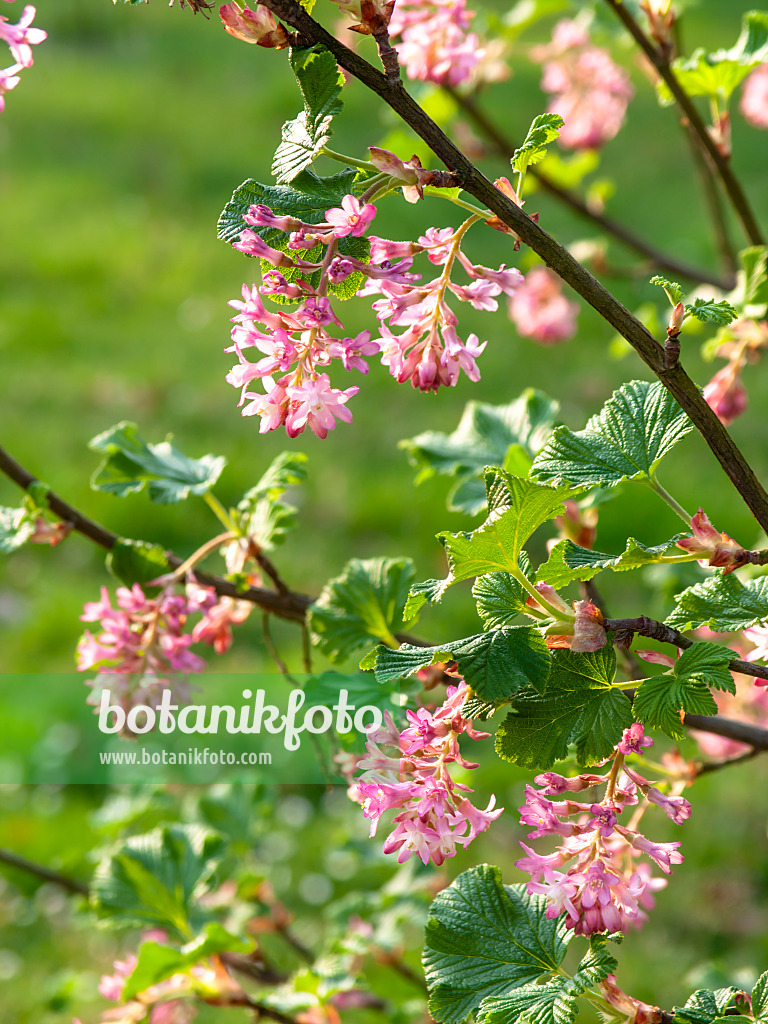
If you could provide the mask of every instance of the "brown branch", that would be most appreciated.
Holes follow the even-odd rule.
[[[292,621],[303,622],[313,599],[305,595],[287,590],[276,592],[264,588],[250,587],[241,591],[232,581],[195,569],[195,577],[201,585],[212,587],[218,595],[230,597],[254,603],[267,612]],[[85,516],[49,489],[46,498],[50,511],[59,518],[72,524],[73,529],[107,550],[111,550],[120,539],[117,535]],[[28,490],[39,481],[0,446],[0,470],[23,489]],[[183,560],[170,551],[166,551],[165,555],[169,565],[175,568],[183,564]]]
[[[558,185],[543,171],[537,166],[530,166],[527,173],[535,177],[544,190],[581,216],[599,226],[639,254],[647,258],[653,267],[693,281],[710,284],[723,291],[730,291],[735,286],[735,276],[724,278],[709,271],[672,258],[652,246],[625,226],[604,214],[591,209],[583,199],[571,191]],[[516,147],[498,128],[477,105],[472,97],[461,93],[452,87],[443,86],[444,90],[449,94],[476,126],[493,144],[501,157],[511,160]]]
[[[695,766],[695,773],[696,777],[751,760],[757,756],[760,752],[756,747],[752,747],[751,749],[738,756],[717,761],[701,762],[697,762]]]
[[[652,64],[668,88],[678,106],[684,121],[709,158],[737,215],[745,234],[751,245],[764,245],[765,239],[740,183],[734,174],[728,158],[720,151],[692,100],[681,86],[669,62],[669,56],[653,43],[646,35],[622,0],[605,0]]]
[[[393,82],[325,30],[294,0],[264,0],[263,5],[296,29],[308,41],[322,44],[335,56],[340,66],[378,95],[423,139],[448,168],[458,175],[462,188],[486,206],[627,340],[675,398],[695,425],[762,528],[768,533],[768,495],[721,422],[704,400],[698,388],[679,365],[669,369],[664,363],[664,350],[642,324],[580,263],[499,190],[477,169],[405,90],[401,82]]]
[[[0,848],[0,862],[7,865],[33,875],[47,882],[53,883],[73,894],[87,896],[90,890],[86,884],[28,860],[4,848]]]

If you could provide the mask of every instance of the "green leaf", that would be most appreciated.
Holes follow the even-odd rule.
[[[556,977],[543,984],[530,983],[514,989],[505,996],[484,1000],[477,1015],[478,1024],[573,1024],[577,1016],[577,994],[572,989],[570,980],[563,977]]]
[[[674,1007],[675,1019],[676,1024],[709,1024],[726,1016],[725,1010],[733,1004],[740,991],[737,987],[729,987],[716,990],[698,990],[690,996],[684,1007]]]
[[[341,112],[343,104],[340,99],[344,79],[332,54],[320,44],[308,49],[290,48],[289,60],[300,89],[305,109],[293,120],[286,123],[282,129],[282,140],[275,154],[272,169],[272,173],[279,183],[288,183],[313,162],[332,135],[331,124],[335,116]]]
[[[756,1021],[763,1022],[768,1020],[768,972],[761,975],[757,980],[753,988],[751,996],[751,1004],[752,1012]]]
[[[142,943],[135,968],[126,980],[121,999],[127,1003],[140,993],[178,973],[186,973],[194,966],[211,955],[223,952],[249,953],[253,947],[226,930],[217,922],[212,922],[207,925],[203,934],[179,949],[152,941]]]
[[[723,326],[738,318],[739,313],[730,303],[724,300],[717,301],[698,298],[691,304],[686,304],[685,309],[686,313],[693,316],[704,323],[712,323]]]
[[[636,720],[647,726],[660,729],[673,739],[683,739],[686,734],[682,727],[680,715],[682,711],[704,715],[713,715],[717,713],[717,705],[706,684],[686,677],[679,678],[669,672],[643,681],[636,690],[633,706],[633,712]]]
[[[192,495],[203,495],[211,489],[227,462],[224,457],[206,455],[199,459],[189,458],[168,441],[157,444],[147,444],[139,435],[136,423],[122,422],[90,440],[88,448],[107,455],[91,478],[91,488],[121,497],[142,491],[147,486],[150,501],[163,504],[176,503]]]
[[[715,573],[707,579],[690,587],[675,597],[676,607],[667,619],[666,624],[678,630],[686,630],[705,626],[716,632],[740,631],[768,620],[768,575],[757,577],[744,583],[733,574]]]
[[[624,552],[615,556],[585,548],[575,544],[569,539],[561,540],[552,548],[548,561],[540,567],[537,573],[537,579],[548,583],[557,588],[564,586],[576,580],[587,581],[607,567],[615,571],[626,571],[662,561],[664,553],[684,534],[678,534],[667,541],[655,546],[647,546],[632,537],[628,538]]]
[[[149,833],[128,838],[123,845],[99,864],[91,887],[90,902],[98,916],[120,926],[161,927],[184,940],[190,940],[207,922],[211,914],[198,901],[211,888],[218,855],[222,847],[221,837],[198,826],[171,825],[159,828]]]
[[[412,560],[378,558],[367,560],[351,559],[346,565],[342,574],[327,583],[318,599],[309,609],[309,622],[313,641],[327,657],[334,661],[342,661],[358,648],[370,645],[372,638],[395,644],[393,633],[403,628],[403,614],[414,573]],[[410,621],[405,624],[405,628],[411,625]]]
[[[564,124],[563,118],[556,114],[550,113],[545,113],[534,118],[523,144],[514,152],[511,162],[513,169],[518,172],[524,173],[526,169],[542,160],[546,154],[548,145],[558,137]]]
[[[596,987],[602,980],[615,972],[618,966],[618,960],[607,951],[607,936],[603,934],[593,934],[590,938],[590,948],[578,966],[577,970],[572,979],[572,984],[581,991]]]
[[[768,303],[768,248],[762,245],[747,248],[737,253],[741,265],[737,273],[737,285],[735,291],[731,293],[730,298],[734,305],[740,308],[751,306],[760,306],[759,313],[762,313]]]
[[[634,381],[623,385],[615,392],[598,415],[591,417],[583,431],[573,432],[565,427],[558,427],[547,445],[534,461],[530,476],[541,481],[567,481],[585,486],[614,486],[623,480],[650,476],[659,462],[683,436],[692,429],[692,424],[675,400],[660,382]]]
[[[289,184],[263,185],[253,179],[248,179],[237,188],[218,219],[218,238],[230,243],[238,240],[246,225],[242,218],[253,204],[266,204],[275,214],[293,216],[311,224],[324,222],[326,209],[338,207],[345,195],[353,193],[354,169],[347,169],[328,177],[320,178],[310,170],[303,170]],[[338,241],[338,253],[364,260],[368,260],[370,248],[368,241],[362,237],[348,236]],[[329,291],[339,299],[350,299],[363,284],[363,275],[356,272],[338,284],[330,284]],[[252,227],[272,248],[287,251],[289,235],[272,227]],[[314,287],[319,282],[320,272],[307,273],[290,268],[281,268],[281,272],[288,281],[304,280]],[[312,262],[320,262],[327,247],[318,244],[313,250],[298,254]],[[272,269],[271,265],[263,263],[263,269]]]
[[[691,96],[703,95],[727,104],[732,92],[754,68],[768,60],[768,13],[760,11],[748,11],[743,16],[741,33],[735,45],[729,50],[721,49],[710,54],[701,48],[694,51],[690,58],[678,58],[672,62],[672,68],[682,88]],[[662,82],[657,86],[659,98],[663,104],[671,104],[674,99],[666,84]]]
[[[259,546],[268,550],[283,542],[288,532],[294,528],[297,510],[293,505],[280,500],[288,487],[298,485],[305,481],[307,456],[298,452],[283,452],[275,458],[256,485],[247,492],[237,506],[237,512],[240,524],[246,532]]]
[[[569,744],[573,744],[580,764],[594,764],[608,756],[626,728],[632,724],[631,705],[625,694],[611,685],[615,674],[616,662],[613,646],[607,646],[596,652],[585,654],[560,649],[552,653],[552,668],[545,692],[524,691],[515,698],[512,709],[496,733],[496,750],[503,759],[527,768],[547,769],[567,756]]]
[[[488,631],[495,630],[508,625],[526,608],[526,603],[529,595],[517,581],[509,573],[499,572],[479,577],[473,586],[472,593],[476,602],[478,614],[484,622],[484,630]]]
[[[710,687],[735,694],[736,688],[729,666],[730,661],[735,653],[728,648],[714,643],[698,641],[683,651],[674,664],[673,671],[676,676],[696,682],[702,682]]]
[[[374,671],[378,680],[383,683],[408,675],[437,662],[456,662],[462,676],[475,693],[484,701],[499,702],[508,699],[525,687],[541,690],[545,688],[550,667],[550,657],[545,640],[534,626],[505,627],[434,647],[418,647],[405,644],[396,650],[383,646],[377,648]]]
[[[136,583],[144,585],[169,571],[170,567],[162,547],[145,541],[119,538],[108,554],[106,560],[107,568],[116,578],[129,587]]]
[[[677,282],[673,282],[661,275],[656,275],[649,279],[649,283],[662,287],[665,291],[672,305],[676,305],[681,300],[683,293],[683,289]]]
[[[449,495],[448,506],[450,511],[461,511],[471,515],[479,513],[486,506],[486,495],[482,480],[485,466],[504,467],[512,451],[518,460],[520,469],[515,475],[526,476],[532,459],[545,443],[554,427],[559,408],[557,403],[536,389],[527,389],[510,404],[497,406],[473,401],[466,405],[458,426],[452,434],[430,431],[400,442],[411,464],[418,469],[417,484],[437,474],[455,477],[456,483]]]
[[[20,508],[0,507],[0,552],[9,553],[23,546],[35,530],[34,521],[30,518],[27,508]]]
[[[333,671],[328,671],[308,678],[303,686],[307,705],[321,705],[332,707],[337,702],[341,689],[347,690],[349,703],[358,708],[370,705],[394,713],[395,709],[402,706],[404,702],[401,693],[404,688],[400,679],[393,680],[386,684],[378,682],[373,672],[344,673]]]
[[[571,934],[565,929],[563,916],[552,921],[546,917],[547,901],[542,897],[528,894],[525,885],[506,886],[502,884],[500,869],[488,865],[482,865],[464,872],[434,900],[426,930],[423,963],[430,995],[429,1012],[440,1024],[458,1024],[477,1011],[484,999],[502,995],[557,969],[563,960]]]

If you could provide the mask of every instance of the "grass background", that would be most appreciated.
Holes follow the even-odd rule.
[[[122,419],[134,420],[150,442],[171,433],[188,455],[223,454],[230,460],[217,491],[224,504],[235,501],[290,442],[238,416],[235,391],[226,384],[229,300],[252,278],[253,265],[215,238],[216,217],[237,185],[250,176],[266,182],[281,124],[298,110],[297,93],[283,54],[244,45],[226,35],[218,24],[158,2],[132,8],[102,0],[39,0],[37,23],[51,33],[0,118],[0,190],[4,242],[0,250],[0,357],[3,369],[2,442],[16,458],[76,506],[122,535],[150,539],[187,555],[217,527],[203,501],[153,507],[143,495],[122,502],[89,490],[88,479],[98,460],[87,448],[88,439]],[[558,348],[543,348],[518,337],[504,314],[462,314],[462,327],[490,340],[481,362],[482,381],[426,397],[396,383],[375,365],[352,404],[354,424],[340,426],[324,443],[307,434],[292,444],[309,455],[309,483],[298,496],[302,524],[278,555],[283,576],[295,587],[313,594],[353,556],[411,556],[419,579],[444,573],[435,531],[470,528],[470,519],[445,512],[446,481],[432,480],[417,488],[397,442],[428,428],[452,430],[467,399],[504,403],[531,385],[559,399],[564,421],[578,429],[622,380],[648,376],[635,356],[611,357],[612,331],[583,307],[578,337]],[[650,928],[626,939],[620,983],[637,995],[668,1007],[692,990],[691,970],[706,962],[729,978],[767,967],[764,768],[756,762],[701,781],[693,794],[694,816],[685,829],[686,864],[677,871]],[[92,1021],[105,1006],[92,992],[118,946],[71,911],[60,893],[8,871],[0,907],[0,984],[4,983],[4,1021],[59,1024],[77,1013]],[[605,148],[597,176],[617,183],[607,211],[679,258],[715,267],[717,261],[688,149],[673,112],[658,107],[642,71],[616,37],[638,91],[621,135]],[[101,551],[77,536],[53,551],[29,547],[0,562],[0,656],[5,672],[70,671],[81,626],[78,609],[107,581]],[[1,788],[0,844],[87,876],[91,847],[112,834],[94,812],[106,794],[96,788]],[[703,505],[716,525],[749,546],[757,540],[754,524],[701,440],[691,435],[665,462],[660,479],[690,509]],[[320,931],[318,904],[303,898],[300,878],[319,871],[312,852],[329,814],[320,791],[306,791],[302,824],[276,818],[275,829],[293,844],[275,884],[289,903],[307,916],[310,938]],[[488,837],[447,866],[455,873],[484,857],[501,864],[509,881],[521,831],[514,822],[524,780],[485,752],[483,789],[495,789],[510,811]],[[641,487],[630,487],[602,513],[598,544],[619,551],[629,529],[644,542],[657,542],[678,528],[674,515]],[[512,77],[482,98],[510,135],[519,139],[543,105],[538,68],[518,55]],[[345,91],[346,115],[338,121],[333,147],[359,156],[397,129],[392,116],[353,81]],[[673,579],[651,571],[603,584],[613,614],[666,614],[671,592],[701,575],[690,565]],[[763,480],[768,473],[768,378],[758,366],[747,371],[751,411],[733,425],[734,436]],[[745,2],[703,1],[688,8],[682,29],[691,46],[731,45]],[[764,222],[768,222],[765,173],[768,139],[734,115],[734,164]],[[389,238],[413,237],[414,229],[459,223],[452,207],[436,200],[412,208],[391,199],[381,204],[375,230]],[[358,859],[359,874],[331,882],[334,896],[357,884],[378,885],[391,869],[364,839],[363,821],[343,808],[334,812]],[[419,631],[440,640],[477,628],[468,594],[458,590],[424,618]],[[596,233],[542,195],[530,195],[527,209],[538,209],[542,225],[571,247]],[[255,616],[241,631],[228,663],[234,671],[268,668]],[[630,309],[660,298],[642,270],[604,279]],[[516,262],[504,235],[479,230],[466,248],[485,265]],[[684,340],[684,363],[700,385],[713,373],[697,354],[702,335]],[[351,333],[370,326],[370,308],[355,299],[342,310]],[[296,660],[296,635],[290,627],[274,628],[284,655]],[[60,724],[39,699],[30,675],[29,714]],[[611,245],[608,266],[621,270],[634,264],[630,253]],[[13,506],[20,497],[10,482],[0,480],[0,503]],[[148,804],[168,814],[167,795],[152,793]],[[502,163],[485,159],[488,174],[506,173]],[[680,838],[660,823],[653,837]]]

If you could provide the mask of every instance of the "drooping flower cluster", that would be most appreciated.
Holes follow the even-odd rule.
[[[690,815],[690,803],[679,795],[666,795],[624,762],[625,755],[641,753],[653,741],[644,736],[643,726],[638,723],[626,730],[617,748],[609,774],[583,774],[570,779],[549,771],[534,778],[540,789],[526,786],[526,801],[520,809],[522,825],[533,826],[528,838],[558,835],[559,846],[553,853],[541,855],[522,842],[526,854],[515,865],[532,876],[527,891],[544,895],[548,899],[547,918],[566,915],[566,927],[584,936],[606,931],[625,931],[631,926],[639,927],[646,918],[645,910],[653,909],[653,891],[666,886],[666,880],[652,877],[650,865],[636,862],[638,855],[645,854],[667,874],[683,860],[678,843],[654,843],[637,830],[638,821],[649,804],[660,806],[675,824],[682,824]],[[606,793],[601,801],[576,801],[570,796],[606,782]],[[619,824],[619,816],[630,806],[638,806],[628,825]]]
[[[165,588],[157,597],[149,598],[138,584],[116,589],[116,607],[112,606],[108,589],[102,586],[100,601],[85,603],[81,621],[100,623],[99,635],[85,631],[77,646],[77,666],[79,671],[98,670],[98,674],[86,683],[94,689],[87,702],[98,706],[102,689],[109,689],[125,711],[139,704],[158,707],[164,689],[171,689],[175,701],[186,703],[189,697],[188,674],[203,671],[206,662],[189,649],[193,643],[202,643],[212,646],[218,654],[224,653],[232,643],[231,625],[243,622],[251,606],[225,597],[218,599],[213,589],[189,583],[184,595],[176,593],[172,586]],[[198,613],[202,616],[190,632],[186,631],[189,616]]]
[[[475,360],[485,347],[473,334],[464,343],[456,332],[457,318],[445,301],[446,290],[479,309],[496,309],[499,293],[512,294],[523,280],[516,269],[492,269],[473,264],[460,249],[461,238],[474,218],[457,230],[431,228],[413,244],[370,236],[370,262],[337,252],[339,239],[363,236],[376,213],[375,207],[347,194],[339,207],[325,211],[326,222],[312,225],[292,217],[275,215],[266,205],[253,205],[243,217],[248,226],[233,247],[270,263],[275,269],[264,274],[261,286],[243,287],[243,301],[233,300],[229,304],[237,310],[230,349],[239,360],[225,379],[241,391],[242,415],[259,415],[261,433],[283,426],[292,438],[309,428],[322,439],[335,427],[336,420],[351,421],[346,403],[360,388],[334,389],[325,370],[337,358],[346,370],[368,373],[368,358],[378,354],[399,382],[407,380],[423,390],[435,390],[441,385],[454,386],[462,370],[473,380],[480,379]],[[380,321],[407,328],[397,337],[385,325],[377,339],[367,330],[354,337],[338,337],[343,326],[327,294],[330,285],[341,283],[355,272],[368,279],[358,295],[382,295],[373,305]],[[423,253],[444,271],[428,284],[410,272],[415,254]],[[289,235],[286,253],[269,246],[254,228],[275,228]],[[299,302],[298,307],[267,310],[261,296],[274,296]],[[468,285],[455,284],[450,273],[458,260],[471,278]],[[323,258],[316,263],[293,253],[315,249],[320,244],[327,247]],[[254,362],[245,356],[248,349],[256,349],[263,357]],[[262,383],[264,394],[247,389],[257,379]],[[317,273],[317,283],[311,286],[305,277]],[[288,270],[291,281],[279,271]]]
[[[763,64],[748,76],[743,85],[739,109],[750,125],[760,129],[768,129],[768,64]]]
[[[0,39],[9,46],[13,62],[10,66],[0,70],[0,113],[5,109],[5,94],[17,86],[20,80],[19,72],[33,65],[34,61],[31,47],[42,42],[48,37],[44,30],[31,26],[36,14],[36,8],[31,5],[26,5],[17,24],[11,24],[9,18],[0,15]]]
[[[717,350],[717,356],[728,360],[728,364],[716,373],[703,389],[703,397],[724,425],[728,426],[746,410],[748,402],[747,392],[740,375],[747,364],[759,362],[768,346],[768,321],[758,321],[751,319],[741,319],[720,332],[724,340]]]
[[[409,78],[455,87],[471,79],[475,70],[486,54],[476,35],[469,30],[474,13],[467,8],[466,0],[397,0],[389,24],[389,33],[393,37],[395,48]]]
[[[388,810],[397,810],[393,830],[384,842],[384,853],[397,852],[400,864],[416,853],[425,864],[431,861],[438,865],[456,854],[456,844],[467,845],[501,815],[503,808],[495,808],[495,796],[484,810],[474,807],[466,795],[473,790],[452,780],[448,767],[452,762],[468,770],[479,766],[464,759],[459,748],[458,738],[462,733],[475,740],[487,738],[489,734],[475,731],[471,719],[463,717],[463,707],[471,691],[462,681],[458,686],[448,686],[446,701],[432,713],[424,706],[416,712],[408,711],[408,726],[401,732],[387,712],[385,726],[370,736],[366,745],[367,754],[355,766],[364,773],[352,781],[349,791],[350,798],[363,806],[365,816],[371,819],[371,836],[375,835],[380,818]]]
[[[553,97],[548,107],[549,112],[559,114],[566,122],[558,139],[567,148],[598,148],[613,138],[621,128],[628,103],[634,92],[626,72],[614,63],[607,51],[591,44],[588,31],[575,21],[565,18],[556,24],[550,44],[531,49],[532,59],[543,64],[542,89]]]
[[[553,345],[567,340],[575,334],[579,306],[564,295],[561,279],[544,267],[536,267],[529,272],[520,288],[509,298],[508,307],[509,316],[521,336],[531,338],[543,345]]]

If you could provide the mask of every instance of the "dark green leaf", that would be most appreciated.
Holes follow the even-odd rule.
[[[564,124],[563,118],[556,114],[550,113],[545,113],[534,118],[523,144],[514,153],[511,162],[514,170],[523,174],[528,167],[537,163],[543,159],[546,154],[548,145],[558,137]]]
[[[735,694],[736,690],[729,664],[734,655],[733,651],[726,647],[711,642],[695,642],[691,647],[683,651],[673,667],[673,671],[676,676],[704,683],[708,686]]]
[[[607,567],[615,571],[626,571],[662,561],[664,553],[684,534],[678,534],[661,545],[647,546],[631,537],[627,540],[625,551],[616,556],[581,547],[567,539],[559,541],[552,549],[548,561],[537,571],[537,578],[558,588],[576,580],[587,581]]]
[[[484,999],[498,996],[556,970],[562,961],[571,935],[564,927],[563,917],[553,920],[546,918],[547,901],[542,897],[528,895],[525,885],[503,886],[499,868],[483,865],[464,872],[435,898],[427,925],[423,962],[430,994],[429,1012],[440,1024],[458,1024],[477,1010]]]
[[[296,507],[280,500],[288,487],[303,483],[306,478],[306,455],[298,452],[283,452],[275,458],[256,485],[247,492],[239,503],[237,509],[243,529],[259,546],[268,550],[283,542],[287,533],[295,527]]]
[[[34,531],[34,522],[30,517],[27,508],[20,508],[0,507],[0,552],[9,553],[23,546]]]
[[[222,843],[221,837],[197,826],[172,825],[159,828],[149,833],[128,838],[118,850],[104,859],[97,868],[91,888],[90,901],[98,916],[119,926],[160,927],[185,940],[192,938],[208,921],[210,914],[198,901],[210,889]]]
[[[344,80],[333,55],[322,46],[318,45],[308,49],[290,48],[289,60],[300,89],[304,103],[304,110],[293,120],[283,125],[282,140],[275,154],[272,169],[272,173],[279,183],[289,183],[315,159],[332,135],[331,122],[342,109],[340,95]]]
[[[472,593],[476,603],[479,616],[484,620],[484,630],[489,631],[508,625],[525,609],[528,595],[521,585],[508,573],[499,572],[479,577],[473,586]]]
[[[478,1024],[573,1024],[577,1015],[577,994],[572,991],[570,981],[564,977],[556,977],[543,984],[530,983],[516,988],[504,996],[484,1000],[477,1015]]]
[[[633,712],[635,719],[647,726],[660,729],[674,739],[683,739],[686,734],[681,723],[681,711],[704,715],[712,715],[717,713],[717,705],[705,683],[686,677],[678,677],[671,673],[665,673],[650,679],[644,680],[637,689],[633,703]]]
[[[508,699],[523,688],[529,686],[543,691],[549,674],[550,656],[544,639],[534,626],[507,627],[433,647],[420,647],[404,644],[397,650],[382,646],[378,647],[375,665],[376,678],[381,682],[389,682],[402,676],[412,675],[422,668],[435,663],[456,661],[460,672],[469,686],[482,700],[498,702]]]
[[[546,441],[554,427],[559,407],[555,401],[536,389],[527,389],[509,405],[494,406],[486,403],[470,402],[465,408],[458,426],[452,434],[430,431],[400,442],[413,466],[419,469],[417,484],[437,473],[454,477],[458,481],[449,495],[448,508],[453,511],[463,511],[474,516],[486,506],[486,495],[482,477],[486,465],[504,468],[511,450],[516,449],[521,471],[515,474],[526,477],[530,462]]]
[[[716,573],[704,581],[689,588],[675,597],[676,607],[665,622],[670,626],[682,631],[705,626],[716,632],[727,632],[743,630],[768,619],[768,575],[755,578],[743,583],[732,573],[728,574]]]
[[[676,1024],[709,1024],[725,1016],[726,1009],[733,1004],[736,996],[741,991],[735,987],[729,987],[716,990],[699,990],[693,993],[682,1008],[678,1007],[674,1008]]]
[[[403,614],[414,573],[411,559],[376,558],[366,560],[350,559],[342,574],[326,584],[319,598],[310,608],[309,619],[313,642],[332,660],[340,662],[362,646],[370,646],[372,638],[394,644],[394,633],[403,628]],[[405,628],[411,625],[410,621],[405,624]]]
[[[135,583],[142,585],[146,584],[169,571],[170,567],[163,548],[158,545],[139,540],[119,538],[107,556],[106,562],[108,570],[125,585],[130,587]]]
[[[569,744],[573,744],[580,764],[594,764],[608,756],[626,728],[632,724],[631,706],[625,694],[611,685],[615,672],[616,663],[613,647],[607,646],[596,652],[585,654],[562,650],[553,651],[551,671],[545,692],[523,691],[514,700],[512,710],[496,732],[496,750],[502,758],[527,768],[547,769],[567,756]]]
[[[724,300],[717,301],[698,298],[693,303],[685,306],[686,313],[705,323],[712,323],[723,326],[738,318],[739,313],[731,304]]]
[[[549,482],[565,480],[584,486],[612,486],[625,479],[650,476],[658,463],[684,435],[692,429],[692,424],[675,400],[660,382],[632,381],[615,391],[600,413],[589,420],[585,429],[575,433],[564,427],[558,427],[547,445],[535,459],[531,474],[536,479]]]
[[[147,444],[139,435],[137,425],[127,422],[123,422],[93,438],[89,444],[90,449],[107,455],[92,477],[91,488],[123,497],[140,491],[146,487],[151,501],[164,504],[174,503],[185,499],[191,495],[203,495],[211,489],[226,464],[226,458],[206,455],[199,459],[189,458],[168,441],[157,444]]]

